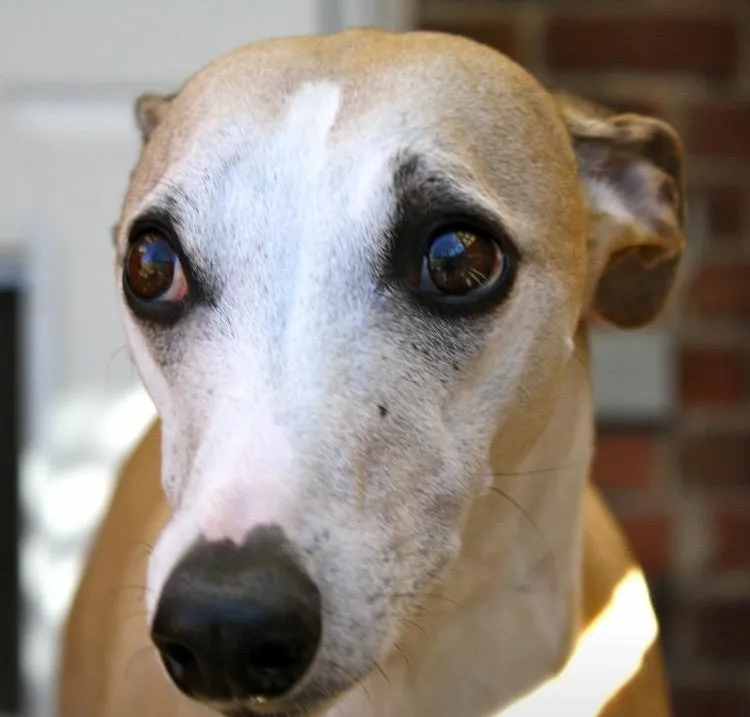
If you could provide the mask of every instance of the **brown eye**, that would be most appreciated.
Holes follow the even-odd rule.
[[[455,296],[466,295],[494,282],[503,272],[505,260],[502,250],[496,241],[483,233],[467,229],[442,230],[430,242],[424,256],[420,284],[420,288],[423,292]]]
[[[124,269],[127,288],[137,299],[147,302],[155,301],[180,302],[187,296],[187,285],[178,256],[167,239],[159,233],[152,231],[143,234],[133,241],[126,256]]]

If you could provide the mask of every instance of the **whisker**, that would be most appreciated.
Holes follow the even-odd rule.
[[[147,617],[148,612],[144,610],[127,614],[127,615],[115,617],[119,626],[124,627],[128,623],[137,618],[143,619]]]
[[[480,271],[472,267],[470,267],[468,271],[470,277],[476,280],[480,283],[482,283],[486,281],[488,277]]]
[[[435,593],[426,593],[425,596],[430,599],[437,600],[441,600],[450,604],[458,608],[464,607],[463,605],[457,601],[453,599],[446,596]]]
[[[145,552],[149,556],[153,553],[154,545],[150,543],[142,541],[134,540],[123,543],[123,547],[135,547],[139,548]]]
[[[119,357],[121,353],[126,352],[128,348],[126,344],[123,344],[112,352],[105,367],[105,384],[108,385],[110,384],[112,364]],[[132,360],[129,360],[130,367],[132,372],[133,367],[132,364]]]
[[[111,597],[114,594],[124,593],[134,591],[138,591],[141,595],[145,594],[148,590],[147,586],[143,584],[128,584],[113,588],[108,591],[107,595]]]
[[[406,663],[408,669],[410,667],[410,663],[407,655],[405,651],[401,645],[395,641],[394,646]]]
[[[387,676],[385,672],[382,668],[378,662],[374,662],[374,664],[376,668],[383,678],[385,680],[386,684],[390,686],[390,680]]]
[[[490,472],[488,475],[492,477],[517,477],[530,476],[549,473],[560,472],[574,468],[585,464],[589,462],[589,457],[560,466],[530,470],[528,471],[504,472]]]
[[[584,353],[580,347],[578,347],[573,351],[572,356],[581,367],[588,371],[590,367],[588,360],[588,355]]]
[[[97,594],[100,600],[109,601],[123,594],[138,591],[142,595],[146,593],[147,589],[144,585],[136,584],[125,584],[125,585],[103,588]]]
[[[405,592],[407,593],[398,593],[393,595],[392,597],[398,599],[416,599],[423,598],[437,600],[441,600],[449,603],[457,607],[463,607],[460,603],[446,596],[435,593]]]
[[[420,631],[427,638],[427,634],[424,628],[415,621],[408,618],[402,618],[402,622],[409,625],[414,627]]]
[[[524,507],[515,499],[504,491],[494,486],[491,486],[491,490],[504,498],[518,510],[528,522],[543,541],[548,551],[554,556],[554,552],[549,542],[534,519]]]

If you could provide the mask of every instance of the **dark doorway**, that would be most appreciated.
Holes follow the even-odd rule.
[[[18,540],[19,424],[20,386],[19,367],[19,296],[17,292],[0,288],[0,712],[15,713],[19,708],[19,621]]]

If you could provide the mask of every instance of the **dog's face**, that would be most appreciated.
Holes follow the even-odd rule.
[[[492,470],[510,470],[529,452],[553,408],[562,377],[573,356],[575,330],[588,312],[625,325],[650,320],[665,296],[678,247],[679,175],[647,152],[652,137],[671,159],[678,151],[668,128],[645,120],[626,131],[568,100],[556,100],[503,56],[464,40],[442,36],[352,32],[332,37],[265,42],[219,60],[197,75],[173,99],[143,99],[139,114],[145,141],[119,223],[117,277],[131,353],[162,418],[163,484],[174,513],[152,555],[148,588],[150,615],[174,569],[196,544],[239,544],[270,525],[320,592],[323,637],[306,674],[279,702],[279,710],[342,691],[367,674],[392,646],[421,595],[458,553],[467,511],[492,482]],[[624,311],[615,290],[623,276],[610,268],[612,255],[641,282],[644,296]],[[646,257],[661,275],[651,282]]]

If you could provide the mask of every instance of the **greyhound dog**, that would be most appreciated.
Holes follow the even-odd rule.
[[[329,36],[270,40],[251,45],[208,64],[171,97],[142,96],[136,107],[143,143],[116,232],[116,278],[130,352],[160,417],[127,465],[92,554],[67,629],[60,698],[64,717],[182,716],[491,717],[498,715],[668,715],[669,711],[655,621],[646,585],[617,527],[588,480],[594,430],[587,333],[591,321],[630,329],[654,321],[668,299],[684,244],[680,141],[667,123],[635,114],[615,114],[567,94],[550,93],[504,55],[470,40],[443,34],[350,30]]]

